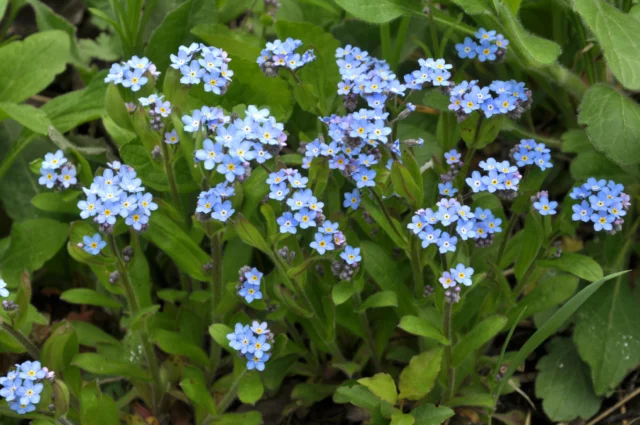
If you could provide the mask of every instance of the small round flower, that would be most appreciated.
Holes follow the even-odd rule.
[[[19,377],[24,380],[29,380],[34,381],[39,379],[43,379],[46,375],[46,371],[42,370],[41,363],[38,361],[30,362],[32,361],[26,361],[19,366]]]
[[[267,334],[271,331],[269,331],[267,322],[263,322],[261,323],[257,321],[253,321],[250,329],[254,334],[259,335]]]
[[[452,276],[450,272],[445,271],[439,279],[439,281],[443,286],[444,288],[448,288],[454,286],[456,286],[456,282],[454,278]]]
[[[92,237],[87,235],[83,237],[83,249],[88,253],[95,256],[99,254],[102,249],[106,246],[106,242],[102,240],[101,234],[97,233],[92,236]]]
[[[42,168],[48,169],[55,170],[67,162],[67,160],[64,156],[63,150],[59,150],[54,153],[47,153],[44,160],[41,165]]]
[[[36,383],[32,380],[26,380],[22,387],[18,388],[15,394],[19,399],[21,405],[26,405],[30,404],[37,405],[40,401],[40,394],[43,389],[43,383]]]
[[[454,149],[444,154],[447,164],[454,165],[452,164],[457,164],[460,162],[461,158],[461,154],[459,153]]]
[[[441,254],[445,254],[447,252],[456,252],[457,237],[453,236],[450,236],[448,232],[443,232],[440,237],[437,241],[437,245]]]
[[[355,210],[357,210],[359,206],[361,200],[359,191],[355,189],[354,188],[352,192],[347,192],[344,194],[344,198],[343,207],[346,208],[350,207]]]
[[[332,241],[333,239],[331,234],[325,234],[317,232],[314,237],[315,241],[311,242],[310,247],[314,249],[322,256],[326,251],[331,251],[335,249],[335,246]]]
[[[347,244],[344,251],[339,255],[347,264],[351,265],[359,262],[363,259],[360,254],[360,248],[354,248],[348,245]]]
[[[254,300],[258,299],[262,299],[263,296],[260,290],[260,286],[252,285],[247,282],[243,286],[239,291],[238,294],[244,298],[249,304]]]
[[[257,268],[253,267],[252,269],[244,273],[244,277],[245,277],[247,283],[255,285],[260,285],[261,280],[263,276],[263,273],[258,270]]]
[[[164,137],[164,142],[168,144],[175,144],[179,142],[178,134],[176,129],[175,129],[170,132],[165,132]]]
[[[9,296],[9,291],[5,288],[7,288],[7,286],[6,282],[2,279],[0,279],[0,297],[1,297],[5,298]]]
[[[557,209],[558,203],[554,201],[550,202],[547,196],[542,196],[538,202],[534,202],[533,206],[540,214],[545,216],[548,215],[555,215],[556,213],[555,207]]]
[[[458,57],[462,59],[469,58],[467,59],[472,59],[476,57],[476,49],[477,45],[470,37],[465,37],[464,43],[460,43],[455,45],[455,47],[458,52]]]
[[[451,274],[456,281],[457,282],[462,284],[466,286],[471,286],[472,282],[471,277],[474,273],[474,269],[470,267],[466,267],[462,264],[458,264],[455,268],[450,270]]]
[[[247,369],[252,370],[265,371],[265,365],[266,361],[270,358],[270,353],[263,353],[262,357],[259,358],[253,354],[247,353],[246,357],[248,361],[247,364]]]
[[[56,172],[53,169],[41,168],[40,173],[41,171],[41,176],[38,180],[39,184],[45,186],[50,189],[54,186],[57,180],[58,176]]]

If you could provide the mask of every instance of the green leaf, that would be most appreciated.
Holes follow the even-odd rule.
[[[203,408],[212,415],[216,415],[217,409],[213,398],[207,387],[204,375],[202,371],[192,366],[186,366],[183,373],[183,379],[181,380],[180,385],[185,394],[194,404]]]
[[[227,413],[218,417],[212,421],[212,425],[235,425],[239,424],[246,425],[261,425],[264,423],[260,412],[254,411],[243,413]]]
[[[81,321],[70,321],[71,324],[77,336],[79,344],[95,348],[100,344],[120,345],[120,343],[117,339],[103,331],[103,330],[87,322]]]
[[[255,226],[245,218],[239,215],[235,222],[235,229],[237,234],[243,242],[258,249],[268,255],[271,256],[271,250],[268,244],[262,235]]]
[[[67,238],[69,225],[54,220],[42,218],[16,222],[12,225],[10,244],[8,249],[0,259],[0,274],[10,287],[15,287],[23,270],[34,271],[42,267],[46,261],[52,258],[63,245]]]
[[[640,161],[640,113],[640,107],[633,101],[617,90],[607,85],[598,84],[591,87],[584,96],[580,105],[578,119],[579,124],[586,126],[587,135],[597,150],[603,153],[614,162],[622,166],[635,164]]]
[[[0,81],[0,98],[4,102],[10,102],[19,103],[40,92],[52,83],[56,75],[64,71],[69,57],[69,37],[65,32],[56,30],[37,33],[28,37],[23,41],[15,41],[0,47],[0,73],[3,77]]]
[[[502,385],[510,379],[513,374],[533,351],[538,347],[568,320],[589,298],[609,280],[627,273],[627,270],[609,275],[589,285],[577,294],[569,301],[564,305],[548,320],[530,337],[511,360],[509,367],[502,380]],[[640,354],[640,349],[636,351]]]
[[[419,400],[427,395],[433,388],[441,366],[444,349],[441,346],[424,352],[413,357],[408,366],[404,368],[400,375],[399,381],[400,399]]]
[[[334,396],[334,401],[337,403],[343,403],[348,402],[354,405],[365,409],[371,411],[377,408],[381,401],[365,387],[361,385],[354,385],[350,387],[344,386],[338,387]]]
[[[106,90],[105,95],[104,107],[108,115],[113,121],[117,125],[122,128],[130,131],[134,131],[133,123],[130,112],[127,110],[124,99],[123,99],[117,86],[110,83]]]
[[[336,3],[354,16],[367,22],[378,24],[388,22],[404,15],[415,14],[422,14],[422,7],[420,3],[412,0],[378,0],[374,1],[362,0],[336,0]]]
[[[101,252],[101,255],[94,256],[88,253],[78,246],[78,243],[83,243],[83,236],[93,236],[98,231],[87,222],[83,221],[76,221],[71,224],[69,232],[69,240],[67,244],[67,250],[72,258],[77,261],[86,264],[96,266],[105,267],[115,262],[115,258],[108,244]]]
[[[593,384],[596,394],[603,395],[616,388],[629,371],[637,367],[640,362],[640,328],[637,324],[637,302],[627,284],[618,280],[615,284],[603,286],[579,311],[574,336],[574,340],[581,358],[590,366]]]
[[[392,217],[391,220],[394,225],[396,230],[392,226],[387,219],[383,211],[379,208],[377,203],[375,203],[370,199],[364,196],[361,201],[363,206],[380,227],[384,230],[397,246],[404,250],[408,250],[408,244],[406,236],[402,231],[402,226],[397,220]]]
[[[123,307],[120,302],[117,301],[107,295],[103,294],[91,289],[85,288],[78,288],[74,289],[71,289],[64,292],[60,295],[60,298],[65,301],[72,304],[82,304],[91,305],[116,309],[120,309]]]
[[[540,280],[536,287],[521,300],[519,301],[517,306],[508,313],[509,320],[507,326],[509,328],[514,325],[514,321],[520,316],[520,312],[525,312],[520,319],[521,320],[560,304],[570,298],[575,292],[578,286],[578,279],[570,275],[562,273],[558,275],[545,278]]]
[[[31,203],[39,209],[44,211],[53,212],[72,214],[76,215],[79,210],[77,206],[78,200],[77,199],[81,192],[73,190],[68,190],[64,192],[45,192],[37,194],[32,198]]]
[[[411,334],[435,340],[445,345],[449,345],[450,341],[442,334],[441,330],[432,325],[429,321],[420,317],[411,315],[402,317],[398,327]]]
[[[468,406],[477,407],[494,408],[494,399],[492,395],[488,393],[472,393],[456,397],[448,401],[447,404],[450,407]]]
[[[230,348],[229,344],[229,340],[227,338],[227,334],[233,333],[233,329],[223,324],[214,324],[209,327],[209,333],[217,344],[224,348],[228,351],[233,352],[234,350]]]
[[[52,332],[43,345],[40,360],[51,370],[55,370],[63,373],[70,364],[73,358],[78,352],[79,348],[78,343],[78,339],[74,330],[69,322],[63,321],[53,328]]]
[[[443,406],[439,406],[437,407],[431,404],[422,404],[410,412],[416,419],[415,425],[439,425],[452,416],[456,413],[447,407]]]
[[[181,334],[161,329],[157,329],[153,332],[152,341],[158,345],[162,351],[171,354],[186,357],[198,366],[205,367],[209,364],[208,356],[200,346],[195,345],[187,338]]]
[[[157,210],[150,218],[148,230],[141,235],[152,242],[173,259],[179,269],[183,271],[196,280],[205,281],[209,280],[202,270],[202,266],[210,261],[210,257],[175,223]]]
[[[415,418],[410,414],[405,414],[398,410],[393,413],[391,417],[391,421],[390,425],[414,425],[415,423]]]
[[[629,14],[624,13],[612,5],[598,0],[574,0],[574,7],[596,37],[604,53],[605,58],[610,69],[625,88],[632,90],[640,90],[640,43],[637,36],[637,31],[640,20]]]
[[[310,406],[325,399],[333,394],[337,387],[333,385],[310,383],[300,383],[295,385],[290,395],[291,399],[297,402],[301,402],[306,406]]]
[[[420,196],[420,192],[418,186],[407,168],[403,165],[396,161],[392,163],[391,175],[394,189],[397,194],[411,202],[411,205],[417,206],[416,205]]]
[[[254,405],[262,396],[264,392],[264,388],[259,373],[255,372],[247,372],[241,379],[238,385],[238,397],[242,403]]]
[[[139,366],[132,363],[127,363],[116,360],[112,358],[108,359],[96,353],[81,353],[74,357],[72,364],[86,371],[97,375],[116,376],[121,376],[137,380],[150,381],[151,377],[148,372],[143,369]]]
[[[469,355],[480,348],[487,343],[499,333],[503,329],[507,322],[507,317],[496,315],[487,318],[478,324],[470,331],[460,339],[460,340],[453,348],[452,363],[452,367],[456,368],[460,366]]]
[[[542,245],[542,241],[543,237],[542,226],[539,220],[540,216],[535,213],[530,213],[527,217],[520,244],[521,244],[520,251],[514,268],[515,270],[515,275],[518,280],[522,279],[522,278],[528,269],[533,263]]]
[[[208,44],[222,49],[228,52],[230,56],[239,57],[251,61],[255,61],[260,54],[262,47],[259,38],[241,31],[235,31],[224,25],[218,24],[203,24],[191,29],[191,33]]]
[[[391,375],[384,373],[379,373],[370,378],[362,378],[358,380],[358,383],[364,386],[381,399],[394,405],[397,399],[397,391],[395,383]]]
[[[603,277],[603,271],[599,264],[591,258],[583,255],[572,253],[563,253],[559,258],[555,259],[541,260],[537,262],[540,267],[553,268],[567,272],[591,282],[595,281]]]
[[[30,130],[38,134],[47,135],[49,127],[52,125],[46,113],[43,109],[38,109],[30,105],[4,102],[0,102],[0,120],[8,118],[13,119]]]
[[[332,298],[336,306],[343,304],[345,302],[355,293],[356,289],[351,282],[341,282],[334,285],[332,289]]]
[[[461,7],[467,14],[474,15],[485,13],[491,13],[491,8],[486,0],[454,0],[454,3]]]
[[[395,292],[391,291],[383,291],[374,294],[370,296],[364,301],[360,307],[359,311],[364,311],[371,308],[393,307],[397,307],[398,303],[397,296]]]
[[[460,130],[462,139],[465,141],[468,147],[472,147],[476,149],[480,149],[491,143],[497,138],[502,126],[503,117],[501,114],[488,119],[482,115],[482,121],[478,129],[478,123],[481,118],[480,112],[477,113],[473,113],[460,123]]]
[[[535,380],[535,393],[536,397],[543,399],[542,405],[545,412],[554,422],[568,422],[580,417],[586,420],[599,411],[601,403],[600,398],[594,393],[589,375],[589,368],[580,358],[572,341],[566,338],[555,338],[548,344],[547,349],[549,354],[541,358],[535,367],[540,371]]]

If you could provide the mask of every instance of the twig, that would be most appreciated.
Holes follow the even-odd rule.
[[[636,390],[626,396],[618,402],[613,406],[586,424],[587,425],[595,425],[602,420],[617,410],[623,405],[635,397],[640,393],[640,388],[637,388]]]

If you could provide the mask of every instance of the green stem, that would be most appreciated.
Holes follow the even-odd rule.
[[[222,234],[217,234],[210,237],[211,251],[211,258],[213,269],[210,281],[211,301],[211,323],[214,324],[218,322],[219,318],[219,307],[222,299],[223,287],[222,251]],[[221,346],[213,341],[210,348],[210,381],[214,381],[221,354]],[[207,226],[210,227],[210,222]]]
[[[152,376],[155,385],[151,385],[152,401],[152,409],[155,415],[157,411],[162,398],[162,382],[159,369],[152,344],[150,342],[148,327],[145,323],[140,334],[143,349],[147,363],[147,366]],[[126,300],[130,310],[131,315],[134,316],[139,312],[140,308],[133,286],[129,278],[125,263],[120,255],[115,238],[113,234],[108,234],[108,242],[113,253],[116,258],[116,266],[120,281],[124,290]]]
[[[445,364],[448,368],[447,372],[448,380],[448,390],[443,401],[443,402],[452,399],[455,393],[455,369],[452,365],[452,348],[453,346],[451,324],[452,326],[452,305],[445,300],[443,319],[443,328],[445,336],[449,341],[450,343],[445,346]]]
[[[547,146],[559,149],[562,143],[561,140],[551,137],[545,136],[531,132],[520,126],[514,122],[506,118],[503,122],[503,130],[521,138],[528,139],[534,139],[538,141],[544,142]]]
[[[408,34],[409,28],[411,21],[411,16],[404,16],[401,21],[398,29],[396,34],[396,38],[394,44],[394,48],[391,54],[391,60],[390,64],[392,69],[396,69],[399,63],[402,49],[405,44]]]
[[[161,146],[162,150],[165,168],[169,184],[172,200],[175,206],[178,210],[184,221],[184,214],[181,203],[178,191],[175,177],[173,168],[171,164],[170,157],[170,153],[167,143],[161,142]]]
[[[434,8],[432,0],[428,0],[428,7],[429,11],[428,13],[430,32],[432,43],[433,51],[435,55],[440,51],[434,17],[433,10]]]
[[[391,59],[391,40],[390,27],[388,22],[387,22],[380,25],[380,34],[382,54],[385,60],[390,61]]]
[[[355,310],[360,312],[359,313],[361,324],[365,334],[365,339],[369,349],[374,365],[376,372],[380,373],[382,371],[382,367],[381,362],[376,349],[373,333],[371,329],[369,324],[369,320],[367,315],[366,310],[359,311],[362,304],[361,293],[357,291],[356,292],[353,298],[354,302]]]
[[[8,154],[3,160],[0,164],[0,180],[11,167],[15,161],[21,153],[30,143],[36,139],[35,134],[33,134],[23,139],[21,138],[15,141],[10,152]]]
[[[499,269],[502,257],[512,230],[517,220],[519,215],[514,213],[511,217],[503,234],[503,238],[500,245],[496,258],[496,265]]]
[[[9,334],[15,339],[26,349],[28,354],[35,360],[39,359],[40,355],[40,352],[36,345],[32,343],[26,335],[20,331],[14,328],[5,322],[0,322],[0,328]]]
[[[593,54],[592,49],[588,49],[582,53],[582,57],[589,84],[592,85],[597,82],[597,76],[594,67],[593,58]],[[576,12],[571,12],[573,22],[579,37],[580,45],[584,48],[588,46],[586,32],[582,22],[578,16]]]
[[[416,299],[421,299],[424,295],[424,284],[423,267],[421,262],[420,239],[416,236],[411,236],[411,264],[413,276],[414,284],[414,291]]]
[[[378,194],[376,193],[374,189],[370,187],[370,191],[374,196],[374,197],[382,210],[385,217],[396,234],[402,239],[404,239],[404,235],[400,233],[398,229],[396,227],[392,219],[390,214],[386,208],[382,200]]]
[[[466,176],[470,166],[470,162],[473,156],[477,150],[476,146],[479,138],[480,132],[484,119],[484,115],[479,112],[479,117],[476,126],[473,139],[470,145],[466,155],[464,159],[463,164],[461,171],[458,176],[459,188],[460,192],[462,192],[462,188]]]
[[[218,406],[217,405],[219,414],[224,413],[229,407],[236,397],[239,384],[241,380],[247,372],[246,367],[238,376],[234,378],[234,380]]]

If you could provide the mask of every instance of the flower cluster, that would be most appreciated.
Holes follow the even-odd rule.
[[[249,303],[257,299],[259,300],[263,298],[260,286],[263,273],[256,269],[248,266],[244,266],[239,271],[239,281],[240,283],[237,287],[238,295],[244,298]]]
[[[273,335],[266,322],[253,321],[251,326],[236,323],[234,332],[226,335],[231,347],[247,360],[247,369],[251,370],[255,369],[262,372],[265,368],[265,363],[269,360],[270,356],[268,352],[271,348],[270,342],[273,341]]]
[[[227,181],[234,182],[237,177],[241,181],[248,177],[250,170],[250,161],[254,160],[260,164],[271,158],[286,144],[287,137],[283,124],[277,122],[275,118],[271,116],[268,109],[259,109],[251,104],[247,109],[245,119],[237,118],[231,123],[231,118],[224,115],[223,111],[216,108],[207,108],[208,111],[196,110],[192,116],[184,116],[182,119],[185,124],[185,131],[199,131],[201,125],[205,124],[215,142],[208,138],[204,140],[203,147],[195,152],[195,162],[203,162],[205,170],[211,170],[215,167],[217,172],[225,176]],[[211,113],[210,119],[205,112]]]
[[[146,85],[148,81],[148,75],[155,79],[161,74],[157,70],[155,65],[150,62],[148,58],[143,57],[134,56],[126,62],[112,64],[109,72],[104,81],[107,83],[119,84],[136,92],[140,90],[142,86]]]
[[[466,59],[464,58],[472,59],[477,56],[480,62],[491,61],[495,61],[503,58],[506,52],[506,47],[510,42],[501,34],[497,34],[495,30],[486,31],[484,28],[481,28],[474,34],[479,43],[477,43],[467,36],[463,42],[455,45],[459,58]]]
[[[427,59],[419,59],[420,69],[404,76],[405,84],[408,89],[415,89],[420,90],[428,86],[443,87],[449,86],[449,81],[451,74],[448,70],[452,68],[452,65],[446,63],[444,59],[437,59],[429,58]]]
[[[151,212],[159,208],[153,201],[152,193],[144,193],[145,188],[141,184],[141,179],[137,177],[135,170],[129,166],[116,161],[108,164],[109,168],[105,169],[101,176],[96,176],[89,188],[82,188],[88,198],[77,203],[78,207],[81,211],[80,216],[84,219],[94,216],[94,221],[100,224],[102,231],[110,231],[115,224],[118,216],[124,218],[126,224],[138,231],[146,230]]]
[[[40,401],[41,397],[40,395],[44,387],[42,381],[47,380],[54,381],[55,373],[42,366],[40,362],[36,361],[25,361],[24,363],[16,365],[17,369],[8,373],[6,377],[0,378],[0,384],[3,388],[0,391],[0,396],[6,400],[11,410],[19,414],[24,414],[32,412],[36,410],[36,406]]]
[[[193,43],[189,46],[180,46],[177,55],[172,54],[170,57],[172,63],[170,66],[175,69],[180,71],[182,76],[180,80],[181,84],[197,85],[203,82],[205,92],[212,92],[218,95],[224,94],[227,90],[234,72],[227,67],[230,60],[227,52],[217,47],[206,46],[203,44]]]
[[[199,194],[196,210],[200,220],[207,221],[209,216],[214,219],[224,223],[233,215],[235,211],[232,207],[231,201],[227,199],[235,194],[235,189],[226,182],[222,182],[207,191],[204,191]]]
[[[470,267],[466,267],[464,264],[458,263],[455,268],[452,268],[448,271],[444,271],[442,275],[439,279],[439,281],[445,289],[445,300],[449,303],[454,304],[460,302],[460,287],[456,284],[461,284],[467,286],[472,286],[472,280],[471,278],[474,273],[474,269]]]
[[[450,233],[455,225],[455,231],[462,240],[473,239],[477,241],[486,239],[491,241],[495,233],[500,233],[502,220],[494,216],[489,209],[476,208],[472,213],[470,206],[463,205],[454,198],[450,199],[443,198],[435,205],[439,208],[435,211],[430,208],[418,210],[407,227],[422,240],[422,247],[426,248],[432,244],[437,245],[440,253],[455,252],[458,238]],[[484,246],[485,242],[479,242],[479,245]],[[437,228],[436,225],[441,225],[442,229]]]
[[[152,130],[159,131],[164,127],[164,119],[170,116],[173,107],[169,101],[165,101],[163,95],[152,94],[148,97],[142,97],[138,98],[139,103],[145,108],[148,108],[148,112],[150,119],[150,123]],[[178,142],[177,135],[174,129],[173,133],[165,133],[165,143],[174,144]],[[175,136],[175,140],[170,139],[171,135]]]
[[[505,198],[509,198],[516,194],[522,177],[517,166],[513,165],[508,161],[497,162],[494,158],[489,158],[485,161],[480,161],[479,166],[488,173],[483,175],[478,171],[473,171],[470,177],[465,179],[467,185],[471,188],[474,193],[485,191],[496,194]]]
[[[50,189],[54,187],[54,186],[59,189],[66,189],[77,183],[76,172],[75,166],[66,159],[62,150],[59,150],[54,153],[47,153],[41,165],[40,172],[39,184],[45,186]]]
[[[518,144],[513,148],[511,153],[513,158],[516,162],[518,167],[523,167],[534,164],[539,167],[543,171],[554,166],[550,161],[551,158],[550,151],[543,143],[537,143],[532,139],[522,139],[519,144]]]
[[[256,61],[265,75],[269,77],[275,77],[281,68],[285,68],[294,71],[308,64],[316,59],[313,50],[308,50],[301,55],[294,51],[302,45],[302,41],[290,38],[288,38],[284,41],[278,39],[272,42],[268,42]]]
[[[573,199],[581,202],[572,206],[573,211],[572,220],[577,221],[593,223],[594,230],[599,231],[604,230],[608,232],[615,232],[620,230],[624,221],[623,217],[625,216],[630,206],[630,196],[623,192],[624,188],[623,184],[618,184],[611,180],[598,179],[591,177],[582,185],[578,187],[574,187],[569,196]]]
[[[106,245],[106,241],[103,241],[101,236],[98,232],[92,236],[86,235],[83,238],[83,243],[79,243],[78,246],[82,247],[86,252],[92,255],[98,255],[101,251]]]
[[[506,114],[510,118],[517,119],[530,107],[532,100],[532,92],[526,88],[524,83],[513,80],[507,81],[494,80],[488,87],[481,87],[477,85],[477,81],[464,81],[450,89],[450,102],[449,109],[456,112],[457,117],[459,121],[465,120],[467,116],[477,110],[482,111],[487,118],[501,114]]]

